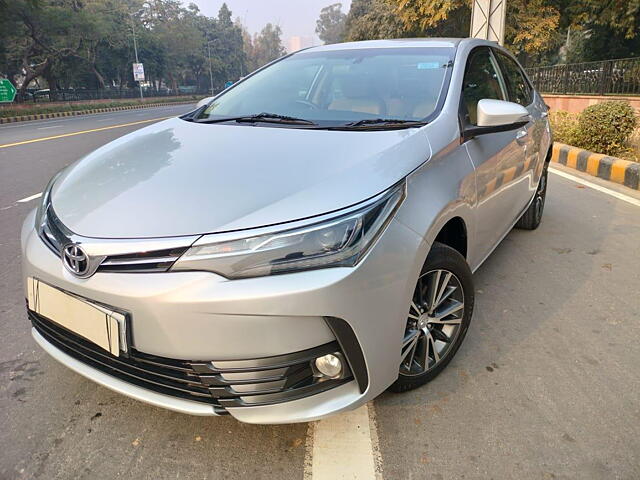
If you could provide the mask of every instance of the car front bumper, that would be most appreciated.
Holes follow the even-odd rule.
[[[295,354],[300,358],[301,352],[313,352],[322,346],[338,344],[347,357],[355,378],[301,398],[257,404],[227,405],[221,408],[141,387],[109,373],[108,368],[98,368],[50,342],[34,327],[33,336],[46,351],[66,366],[106,387],[145,402],[184,413],[199,415],[230,414],[239,420],[252,423],[289,423],[315,420],[333,413],[354,408],[376,397],[396,379],[408,307],[416,277],[427,248],[420,236],[396,220],[392,221],[362,261],[354,268],[333,268],[259,278],[232,280],[207,272],[125,273],[98,273],[87,279],[76,278],[64,269],[61,261],[42,241],[34,228],[34,212],[26,220],[22,232],[23,276],[35,278],[80,297],[121,309],[129,314],[129,337],[132,349],[148,357],[204,361],[253,369],[253,362]],[[362,366],[352,365],[355,349],[361,351]]]

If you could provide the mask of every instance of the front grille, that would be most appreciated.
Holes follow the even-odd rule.
[[[106,256],[95,271],[101,272],[122,273],[148,273],[167,272],[173,264],[190,246],[183,246],[174,248]],[[48,206],[43,224],[39,228],[39,235],[47,247],[60,258],[63,247],[71,241],[71,233],[62,224],[51,207]]]
[[[109,256],[104,259],[97,270],[99,272],[114,272],[139,273],[166,272],[181,255],[186,251],[188,247],[179,248],[139,253]]]
[[[330,389],[349,381],[353,378],[349,370],[341,379],[323,380],[314,376],[310,364],[311,360],[323,354],[341,352],[337,342],[331,342],[315,348],[281,356],[237,361],[191,361],[170,359],[142,353],[131,347],[126,356],[116,357],[92,343],[62,327],[48,319],[29,310],[29,317],[37,332],[54,346],[76,359],[107,374],[138,386],[163,394],[212,405],[217,414],[225,413],[225,407],[235,407],[273,404],[305,397]]]

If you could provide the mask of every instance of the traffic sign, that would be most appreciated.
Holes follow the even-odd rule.
[[[6,79],[0,79],[0,103],[9,102],[13,102],[17,91],[13,84],[12,84],[10,80]]]
[[[133,69],[134,81],[144,81],[145,77],[144,68],[142,63],[133,63]]]

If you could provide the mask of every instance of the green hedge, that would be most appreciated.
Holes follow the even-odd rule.
[[[550,118],[555,140],[597,153],[623,157],[638,160],[639,154],[630,143],[635,130],[638,126],[638,117],[635,111],[628,102],[620,101],[607,101],[589,106],[578,115],[560,111],[552,113]]]

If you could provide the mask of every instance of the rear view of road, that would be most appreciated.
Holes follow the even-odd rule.
[[[474,276],[477,290],[474,319],[464,344],[450,366],[432,384],[405,394],[384,394],[368,408],[377,415],[364,434],[374,436],[383,478],[473,479],[640,478],[640,298],[640,206],[551,173],[545,215],[541,227],[533,232],[513,231]],[[0,126],[0,478],[36,479],[189,478],[324,478],[308,466],[329,464],[308,457],[328,449],[308,448],[309,425],[255,426],[241,424],[229,417],[212,418],[190,417],[151,407],[110,392],[60,366],[33,343],[25,310],[20,274],[19,228],[28,211],[36,205],[34,197],[56,171],[109,141],[163,118],[189,111],[193,106],[177,106]],[[315,434],[331,446],[332,436]],[[356,436],[363,432],[355,421]]]

